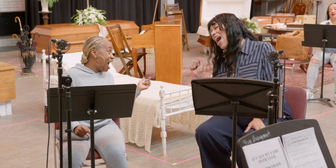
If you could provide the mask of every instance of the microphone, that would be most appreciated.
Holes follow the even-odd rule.
[[[53,38],[50,40],[58,45],[63,45],[65,47],[69,46],[71,44],[66,41],[62,39],[53,39]]]
[[[71,44],[66,41],[62,39],[53,39],[52,37],[51,41],[55,44],[56,44],[56,49],[55,46],[53,46],[56,50],[57,47],[57,49],[64,50],[68,51],[70,48]]]
[[[285,51],[284,50],[280,50],[278,51],[273,51],[268,54],[267,57],[271,62],[273,62],[279,58],[279,54],[281,54]]]
[[[274,51],[270,52],[267,56],[268,60],[272,62],[273,62],[278,59],[278,54],[279,56],[278,52]]]
[[[282,54],[284,51],[285,50],[281,50],[277,51],[279,53],[277,54]]]

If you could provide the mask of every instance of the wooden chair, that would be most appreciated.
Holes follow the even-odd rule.
[[[173,4],[164,4],[165,16],[168,16],[174,14],[174,12],[179,11],[180,11],[179,4],[180,3],[177,3]]]
[[[280,59],[280,61],[284,67],[284,68],[292,70],[291,71],[290,85],[292,84],[294,71],[295,67],[295,65],[299,65],[302,70],[306,73],[307,68],[309,64],[309,60],[305,61],[297,60],[290,60]],[[289,65],[290,65],[290,67],[286,66]]]
[[[295,20],[295,14],[291,13],[274,13],[276,14],[271,14],[271,24],[277,23],[277,22],[281,23],[282,22],[286,25],[291,18],[291,22],[294,22]],[[274,47],[276,45],[276,41],[272,40],[274,39],[273,36],[275,34],[271,33],[270,35],[271,37],[271,43]]]
[[[283,50],[286,52],[288,51],[288,57],[287,55],[285,60],[284,57],[284,55],[280,55],[280,61],[284,67],[282,68],[290,69],[291,71],[290,85],[291,85],[293,80],[294,70],[296,65],[299,65],[300,69],[305,73],[307,73],[307,71],[311,57],[312,57],[312,48],[307,46],[308,54],[303,56],[307,59],[298,59],[294,57],[291,55],[293,50],[288,49],[290,50],[285,51],[289,48],[282,48],[278,46],[282,44],[280,40],[282,40],[279,35],[278,42],[276,46],[276,50]],[[298,42],[301,43],[300,41],[293,41],[293,40],[289,43],[287,44],[293,45],[291,46],[297,45]],[[294,49],[299,52],[300,48],[299,48]],[[282,46],[284,46],[283,44]],[[296,59],[293,59],[294,58]],[[291,66],[288,66],[289,65]]]
[[[296,15],[302,15],[306,14],[307,5],[300,0],[299,2],[294,2],[294,4],[292,6],[290,13],[294,13]]]
[[[189,45],[188,41],[187,32],[186,28],[184,15],[183,13],[183,9],[180,10],[179,5],[179,3],[175,3],[177,4],[164,4],[165,16],[170,16],[175,15],[175,16],[177,15],[182,17],[182,41],[183,39],[182,43],[183,45],[187,45],[187,49],[189,52]]]
[[[131,76],[130,70],[134,67],[134,62],[138,65],[136,65],[140,78],[143,78],[146,73],[146,53],[144,48],[143,47],[142,52],[137,52],[136,54],[136,58],[132,57],[131,49],[119,24],[112,26],[107,26],[106,28],[109,34],[113,47],[115,56],[120,57],[120,59],[123,65],[123,68],[118,72],[122,74],[127,74]],[[144,64],[144,68],[143,73],[140,69],[138,62],[141,58],[143,58]],[[136,59],[136,61],[132,60]]]

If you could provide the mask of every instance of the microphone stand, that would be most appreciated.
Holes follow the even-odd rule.
[[[62,64],[63,54],[69,50],[70,49],[70,45],[60,43],[56,43],[56,47],[54,46],[53,45],[54,49],[57,48],[56,50],[57,54],[56,53],[52,53],[52,57],[53,59],[57,59],[58,69],[57,68],[58,76],[58,89],[59,117],[59,121],[60,141],[60,167],[62,168],[63,166],[63,135],[62,137],[63,127],[62,123],[63,119],[63,115],[62,114],[63,110],[62,101],[63,103],[62,97],[64,89],[63,86],[65,86],[66,90],[66,98],[67,104],[66,102],[67,120],[67,128],[65,131],[67,132],[68,146],[68,167],[71,168],[72,166],[72,156],[71,147],[72,149],[71,142],[71,95],[70,88],[72,81],[72,80],[69,76],[65,77],[62,76],[63,72]]]
[[[277,122],[278,113],[279,99],[279,90],[280,84],[278,76],[278,70],[279,68],[282,69],[282,64],[281,64],[279,59],[277,57],[276,59],[271,61],[271,62],[273,65],[274,80],[273,78],[274,85],[274,89],[268,93],[269,99],[268,113],[269,115],[268,126]],[[278,56],[278,53],[277,54]]]

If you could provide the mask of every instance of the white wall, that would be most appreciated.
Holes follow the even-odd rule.
[[[0,0],[0,13],[3,12],[14,12],[25,11],[25,0]]]

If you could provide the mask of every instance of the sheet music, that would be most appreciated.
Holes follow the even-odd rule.
[[[247,161],[248,167],[253,168],[291,168],[291,167],[286,156],[281,142],[280,137],[276,137],[270,139],[242,147],[243,150]]]
[[[294,168],[327,168],[327,166],[319,145],[315,135],[315,132],[313,127],[302,130],[283,135],[282,136],[284,148],[287,154],[288,154],[289,160]]]

